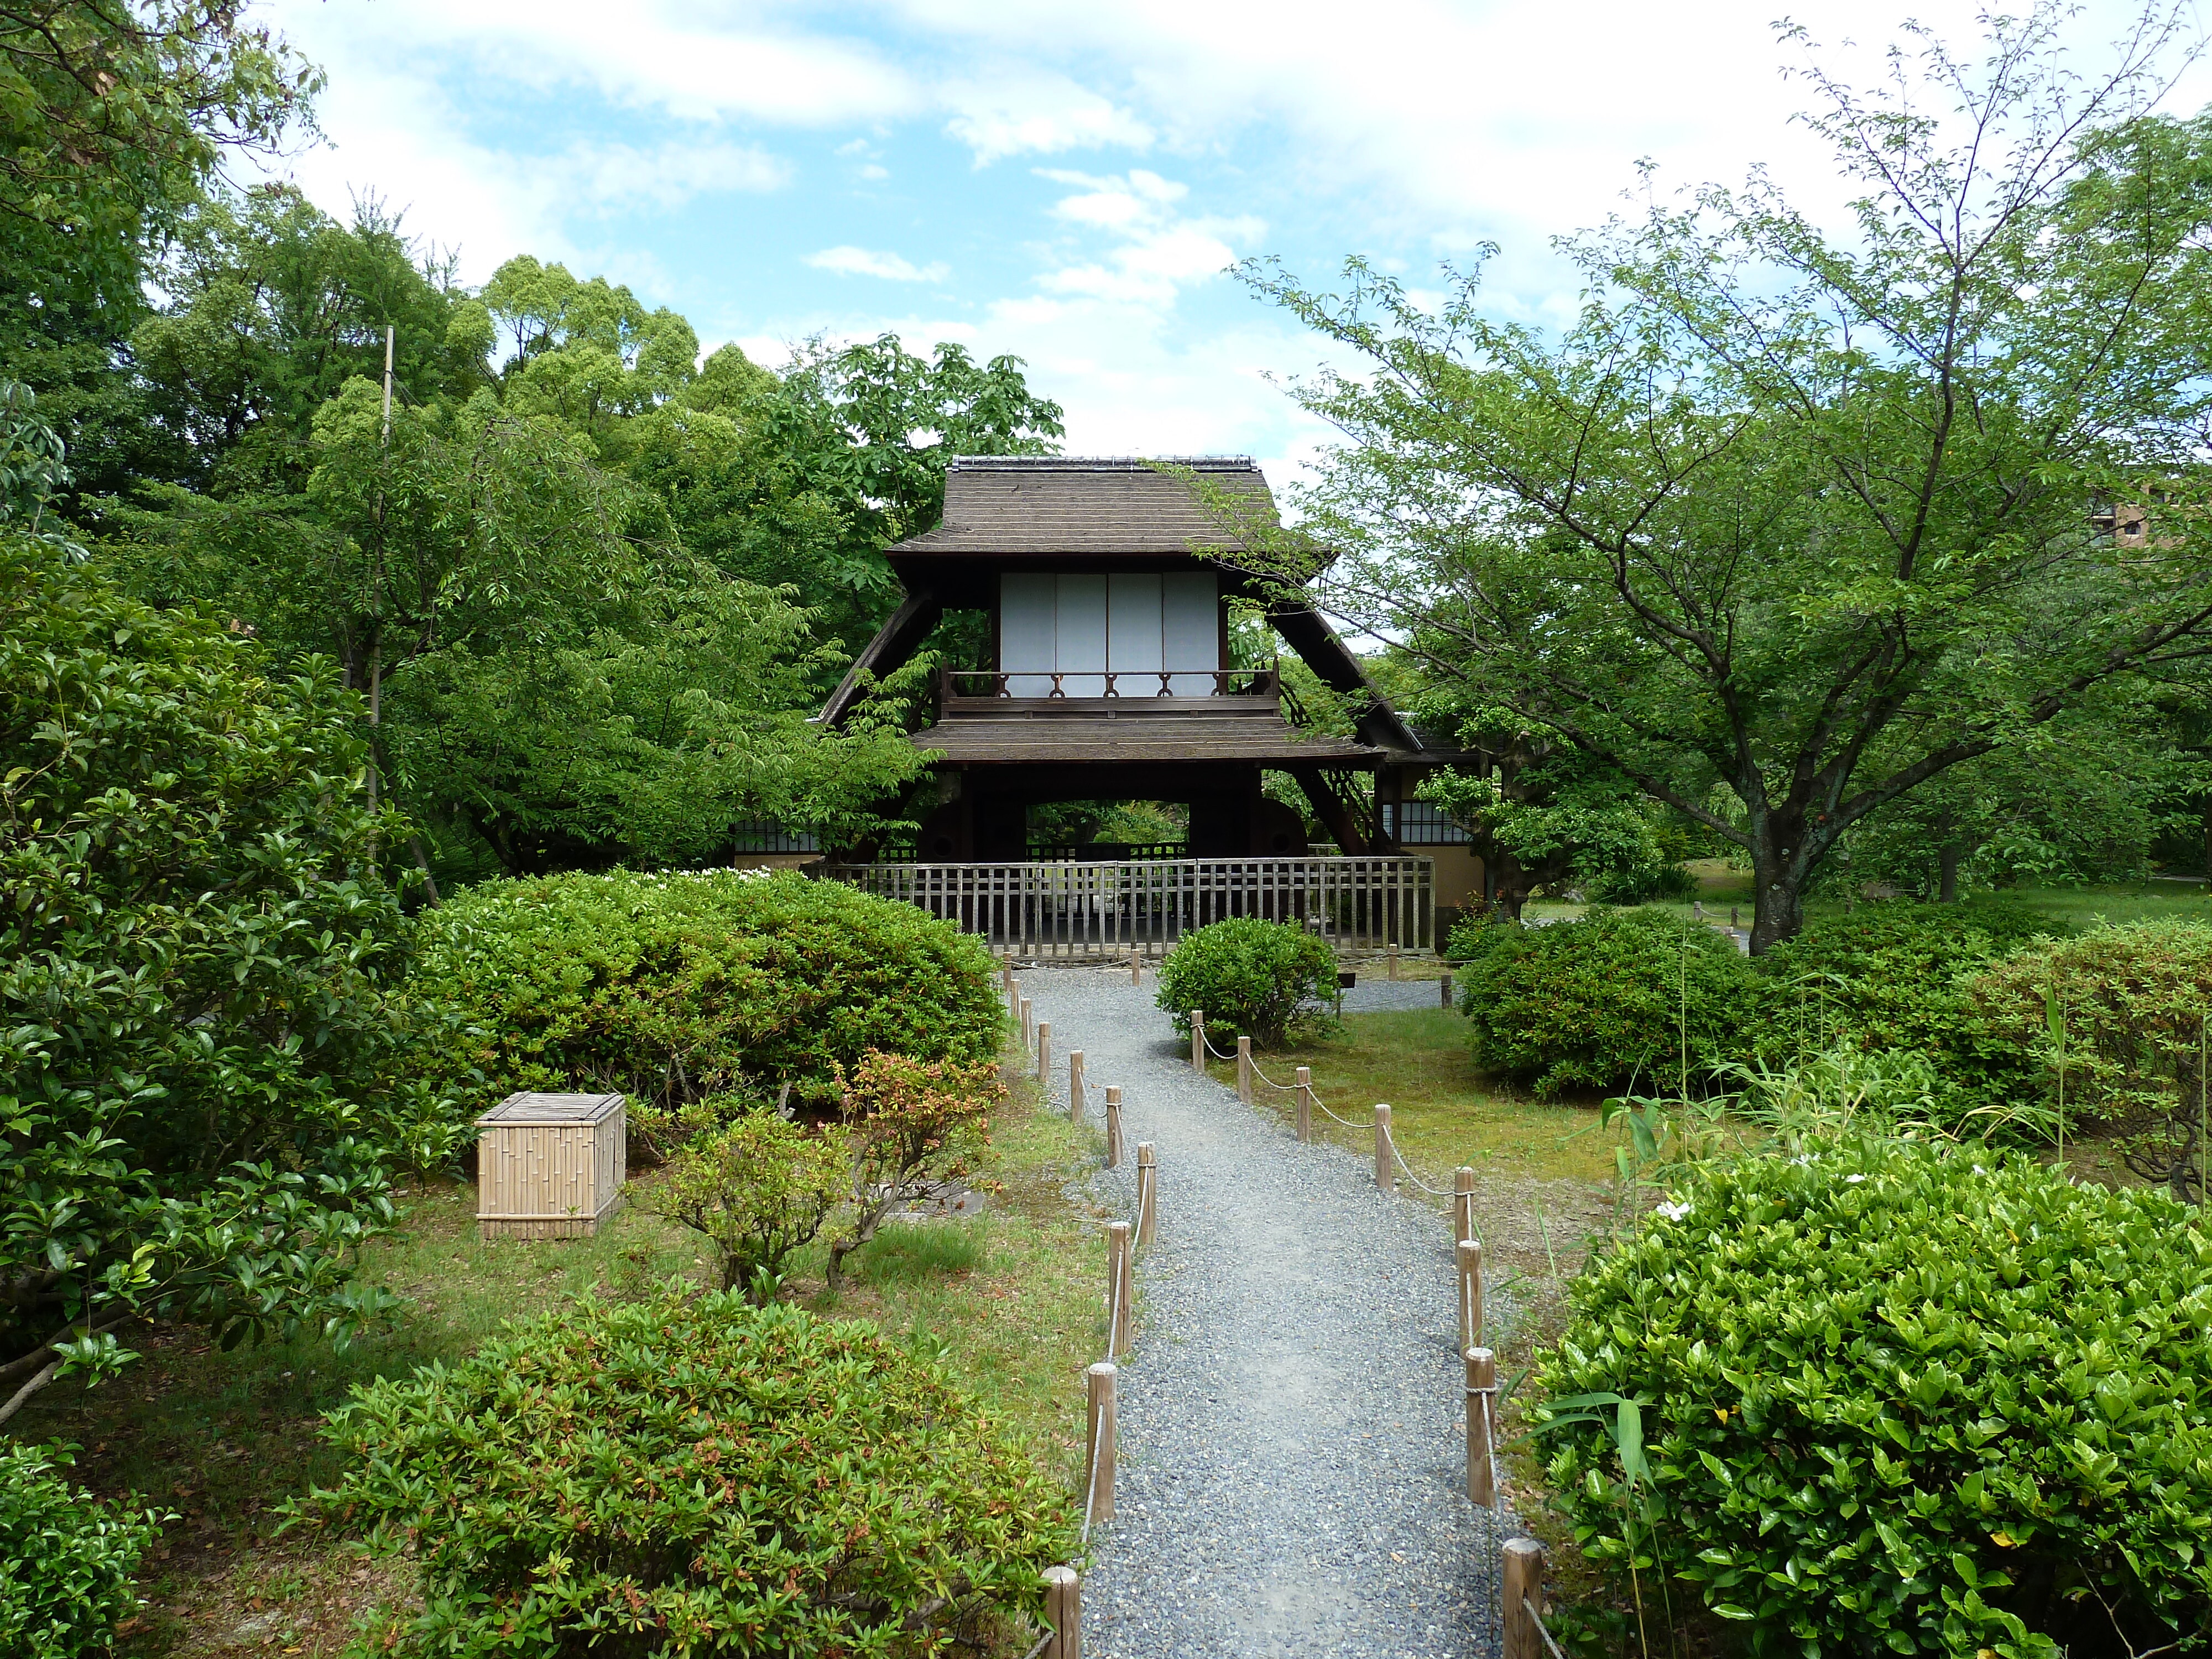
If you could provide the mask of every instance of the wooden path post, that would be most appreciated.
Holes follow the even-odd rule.
[[[1201,1010],[1193,1009],[1190,1013],[1191,1048],[1191,1062],[1194,1069],[1202,1073],[1206,1071],[1206,1055],[1204,1016]]]
[[[1085,1054],[1083,1050],[1071,1050],[1068,1056],[1070,1115],[1071,1123],[1080,1126],[1085,1112]]]
[[[1050,1065],[1050,1025],[1048,1022],[1038,1021],[1036,1030],[1036,1057],[1035,1076],[1041,1084],[1048,1082]]]
[[[1465,1350],[1466,1389],[1467,1493],[1471,1501],[1488,1509],[1496,1507],[1492,1434],[1495,1378],[1495,1356],[1490,1349],[1476,1346]]]
[[[1140,1142],[1138,1146],[1136,1158],[1138,1216],[1135,1242],[1139,1249],[1150,1249],[1155,1231],[1158,1186],[1158,1168],[1153,1142]]]
[[[1544,1644],[1532,1607],[1542,1605],[1542,1547],[1534,1538],[1520,1537],[1506,1540],[1503,1546],[1502,1595],[1503,1630],[1502,1659],[1545,1659]]]
[[[1453,975],[1448,968],[1443,974],[1440,981],[1440,1006],[1446,1011],[1450,1011],[1453,1002]]]
[[[1391,1107],[1385,1103],[1375,1105],[1375,1179],[1377,1188],[1387,1193],[1395,1192],[1395,1182],[1392,1164],[1391,1129]]]
[[[1020,1019],[1025,1051],[1034,1043],[1035,1026],[1032,1000],[1026,996],[1021,996],[1018,1000],[1018,1016]]]
[[[1459,1282],[1460,1344],[1462,1352],[1481,1345],[1485,1317],[1480,1243],[1471,1239],[1461,1241],[1456,1247],[1456,1262]]]
[[[1455,1169],[1452,1212],[1455,1244],[1464,1243],[1476,1237],[1473,1215],[1474,1171],[1472,1167],[1462,1165]]]
[[[1297,1101],[1296,1135],[1300,1143],[1310,1143],[1312,1139],[1312,1090],[1310,1067],[1301,1066],[1296,1070]]]
[[[1254,1085],[1251,1041],[1249,1036],[1240,1036],[1237,1039],[1237,1091],[1240,1100],[1249,1105],[1252,1103]]]
[[[1396,944],[1390,944],[1386,950],[1388,979],[1395,981],[1400,978],[1400,949]]]
[[[1088,1367],[1088,1431],[1086,1469],[1090,1479],[1088,1520],[1093,1524],[1111,1519],[1115,1513],[1115,1416],[1117,1367],[1110,1362],[1099,1362]]]
[[[1131,1305],[1133,1288],[1130,1224],[1118,1221],[1109,1224],[1109,1277],[1108,1293],[1109,1316],[1109,1358],[1118,1359],[1128,1346],[1133,1310]]]
[[[1054,1632],[1054,1638],[1046,1649],[1043,1659],[1080,1659],[1080,1577],[1072,1566],[1060,1565],[1047,1569],[1042,1577],[1046,1588],[1046,1621]]]
[[[1121,1122],[1122,1091],[1119,1085],[1108,1085],[1105,1091],[1106,1134],[1106,1160],[1108,1169],[1120,1168],[1123,1152]]]
[[[1140,947],[1133,947],[1130,965],[1132,985],[1141,985],[1142,954]]]

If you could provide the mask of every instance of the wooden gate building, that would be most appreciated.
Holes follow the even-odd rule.
[[[1287,773],[1346,855],[1396,853],[1400,803],[1420,771],[1462,757],[1427,750],[1368,681],[1357,659],[1308,600],[1263,588],[1236,568],[1242,543],[1181,476],[1128,458],[960,458],[949,465],[942,527],[886,550],[905,597],[822,711],[831,723],[848,716],[866,674],[881,678],[908,661],[948,611],[979,611],[989,617],[990,667],[941,675],[936,722],[913,740],[940,753],[916,851],[923,863],[1026,860],[1028,807],[1059,800],[1159,799],[1188,804],[1190,858],[1302,857],[1309,851],[1303,816],[1262,794],[1265,771]],[[1358,711],[1351,740],[1309,729],[1273,666],[1235,667],[1229,654],[1229,603],[1240,596],[1255,600],[1283,643]],[[1206,458],[1175,462],[1237,503],[1237,520],[1273,523],[1275,507],[1265,478],[1249,458]]]

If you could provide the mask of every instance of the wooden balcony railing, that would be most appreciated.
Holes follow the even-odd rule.
[[[944,700],[1042,699],[1204,696],[1279,697],[1282,685],[1277,667],[1257,669],[1171,669],[1158,671],[974,671],[946,668],[940,671],[939,689]]]
[[[1359,957],[1395,947],[1426,951],[1434,941],[1434,866],[1428,856],[1378,856],[1227,859],[1157,858],[1006,863],[891,863],[817,866],[817,875],[910,903],[985,940],[994,953],[1024,960],[1123,960],[1133,951],[1157,957],[1197,927],[1230,917],[1251,916],[1296,925],[1328,941],[1343,957]]]

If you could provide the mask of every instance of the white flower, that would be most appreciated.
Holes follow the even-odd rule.
[[[1862,1174],[1855,1173],[1845,1176],[1845,1184],[1858,1184],[1863,1182],[1866,1177]]]
[[[1677,1202],[1667,1201],[1655,1206],[1656,1213],[1670,1220],[1680,1220],[1690,1213],[1692,1206],[1688,1201]]]

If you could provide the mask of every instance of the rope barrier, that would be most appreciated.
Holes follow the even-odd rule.
[[[1546,1626],[1539,1611],[1533,1601],[1524,1595],[1522,1602],[1553,1659],[1566,1659],[1565,1656]]]
[[[1092,1431],[1089,1475],[1086,1486],[1084,1522],[1081,1530],[1081,1543],[1086,1547],[1092,1522],[1099,1466],[1099,1453],[1104,1436]],[[1115,1273],[1110,1300],[1108,1344],[1109,1362],[1118,1362],[1118,1354],[1115,1352],[1124,1273]]]
[[[1045,1633],[1025,1656],[1024,1659],[1038,1659],[1058,1638],[1058,1632],[1048,1628]]]
[[[1406,1163],[1398,1149],[1395,1136],[1392,1135],[1389,1140],[1390,1149],[1399,1168],[1405,1175],[1407,1180],[1421,1191],[1433,1196],[1449,1198],[1455,1195],[1452,1193],[1428,1186],[1415,1175]]]
[[[1479,1396],[1482,1397],[1481,1408],[1487,1431],[1486,1440],[1490,1472],[1492,1510],[1503,1512],[1503,1493],[1496,1457],[1498,1439],[1495,1411],[1496,1400],[1501,1386],[1493,1382],[1483,1387],[1465,1387],[1465,1393],[1470,1401]]]
[[[1233,1052],[1225,1052],[1215,1048],[1210,1036],[1206,1035],[1205,1029],[1201,1027],[1200,1033],[1201,1042],[1208,1053],[1217,1059],[1233,1062],[1237,1057]]]

